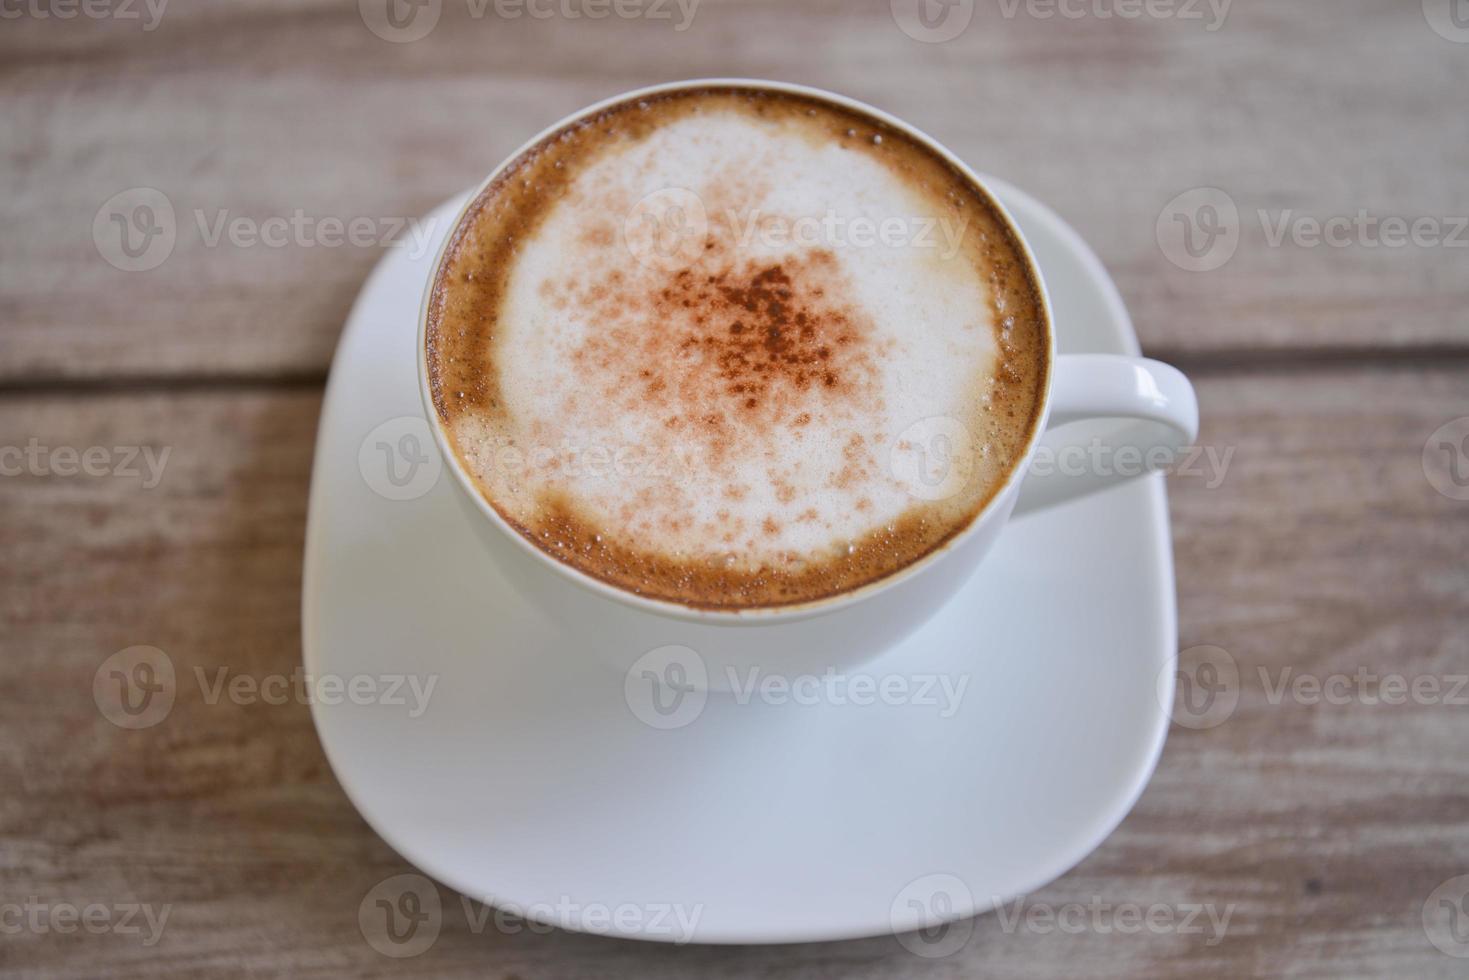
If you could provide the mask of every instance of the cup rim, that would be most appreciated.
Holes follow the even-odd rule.
[[[560,118],[516,148],[468,193],[437,250],[421,298],[417,328],[416,352],[420,397],[437,446],[461,491],[468,494],[481,514],[525,552],[590,592],[645,612],[698,624],[748,626],[792,622],[830,613],[866,600],[917,576],[966,542],[1019,487],[1048,421],[1055,379],[1056,341],[1052,308],[1042,269],[1022,231],[1004,204],[973,169],[932,136],[887,112],[844,95],[796,83],[737,77],[712,77],[660,83],[613,95]],[[454,450],[432,397],[426,344],[430,304],[446,256],[470,210],[489,186],[513,163],[550,136],[590,116],[632,100],[691,89],[722,87],[746,88],[817,99],[869,117],[899,131],[931,151],[959,172],[991,207],[1017,243],[1038,289],[1047,355],[1040,410],[1015,465],[985,503],[956,534],[922,557],[883,577],[848,591],[801,603],[729,609],[692,607],[672,600],[640,595],[589,574],[543,552],[511,525],[487,499]]]

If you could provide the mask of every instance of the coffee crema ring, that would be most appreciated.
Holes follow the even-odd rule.
[[[490,505],[527,539],[562,563],[634,593],[702,608],[738,609],[812,602],[878,581],[934,550],[965,528],[1008,476],[1036,425],[1047,373],[1048,336],[1039,292],[1019,241],[985,194],[929,147],[865,115],[813,98],[738,87],[709,87],[621,103],[554,133],[510,163],[473,202],[450,242],[430,299],[427,350],[433,401],[455,451]],[[813,239],[790,229],[824,229]]]

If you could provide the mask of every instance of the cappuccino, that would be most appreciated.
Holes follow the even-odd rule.
[[[508,164],[470,206],[451,239],[428,301],[427,356],[432,400],[454,451],[488,503],[529,542],[574,569],[639,595],[712,610],[788,606],[836,596],[883,579],[929,554],[962,531],[1009,478],[1035,434],[1047,380],[1049,339],[1043,300],[1025,250],[989,196],[932,148],[868,115],[814,97],[718,85],[677,91],[607,107],[552,134]]]

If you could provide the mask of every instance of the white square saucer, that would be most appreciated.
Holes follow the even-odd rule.
[[[409,862],[467,896],[572,929],[656,940],[741,943],[829,940],[883,934],[968,917],[1040,887],[1077,864],[1112,832],[1138,798],[1162,750],[1172,700],[1176,621],[1171,545],[1162,477],[1154,476],[1013,523],[976,575],[932,621],[857,674],[907,679],[907,699],[737,697],[712,693],[691,721],[669,731],[642,722],[624,694],[624,677],[561,642],[554,614],[525,602],[482,547],[422,420],[414,346],[419,302],[432,257],[398,248],[382,259],[358,297],[337,351],[324,401],[313,474],[303,590],[303,661],[310,676],[340,678],[344,692],[312,701],[315,722],[335,775],[368,823]],[[990,180],[1033,246],[1048,281],[1062,352],[1139,353],[1127,312],[1099,261],[1070,227],[1032,197]],[[964,933],[962,923],[904,939],[945,945]],[[966,684],[960,698],[918,690],[928,677]],[[423,701],[391,685],[405,674],[434,687]],[[439,237],[458,208],[451,201],[425,220]]]

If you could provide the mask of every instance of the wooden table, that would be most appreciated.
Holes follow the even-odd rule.
[[[685,31],[674,20],[509,16],[451,0],[426,38],[384,41],[350,0],[168,5],[155,24],[143,3],[62,19],[66,0],[29,0],[0,26],[0,448],[0,545],[0,624],[0,972],[60,976],[416,974],[439,977],[1465,976],[1469,927],[1453,934],[1435,890],[1469,869],[1469,509],[1450,477],[1469,472],[1467,448],[1434,432],[1469,413],[1468,44],[1436,0],[1237,0],[1221,26],[1205,4],[1134,18],[1128,0],[979,0],[967,30],[943,44],[908,37],[885,2],[703,2]],[[844,91],[913,120],[983,170],[1017,182],[1052,204],[1092,242],[1118,281],[1148,351],[1190,371],[1202,396],[1204,446],[1234,453],[1226,470],[1171,481],[1184,674],[1197,682],[1202,647],[1222,647],[1239,672],[1233,714],[1214,728],[1175,725],[1156,776],[1129,819],[1094,855],[1026,903],[1233,908],[1225,932],[1006,929],[998,916],[981,917],[964,949],[942,960],[918,958],[893,939],[774,948],[663,948],[570,934],[475,932],[451,896],[437,943],[416,959],[386,959],[358,931],[358,902],[377,881],[412,870],[367,828],[332,777],[304,705],[211,703],[184,685],[165,723],[127,731],[102,716],[91,685],[104,659],[134,644],[164,649],[179,669],[287,676],[300,664],[299,590],[306,494],[323,379],[348,306],[382,249],[293,240],[282,247],[210,239],[222,219],[412,218],[468,185],[533,132],[581,104],[649,82],[699,75],[773,76]],[[1217,187],[1237,209],[1238,252],[1212,272],[1186,271],[1166,239],[1180,193]],[[155,269],[108,246],[106,201],[135,186],[157,189],[176,214],[173,250]],[[128,904],[171,909],[159,942],[121,928]],[[158,480],[118,454],[126,446],[170,451]],[[1388,217],[1420,222],[1417,244],[1384,246]],[[1313,239],[1311,222],[1336,219],[1333,243]],[[1395,705],[1393,676],[1420,688]],[[62,929],[96,903],[94,926]]]

